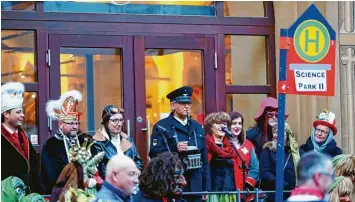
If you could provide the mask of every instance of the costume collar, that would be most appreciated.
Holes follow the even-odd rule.
[[[7,131],[11,134],[15,133],[14,132],[18,133],[18,129],[14,130],[9,127],[5,124],[3,122],[3,125]]]
[[[175,119],[183,125],[186,126],[188,121],[188,120],[186,117],[185,120],[181,120],[181,119],[175,116],[173,116]]]
[[[116,187],[115,187],[106,181],[104,181],[103,186],[110,190],[111,192],[115,194],[121,198],[125,201],[129,201],[127,200],[131,197],[129,196],[125,196],[122,190]]]
[[[305,187],[299,186],[301,187],[298,187],[291,192],[291,196],[300,195],[309,195],[314,196],[320,199],[320,200],[323,199],[324,195],[323,193],[322,195],[322,192],[316,189],[312,188]]]

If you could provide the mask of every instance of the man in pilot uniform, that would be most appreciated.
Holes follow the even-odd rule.
[[[187,184],[183,191],[186,192],[195,192],[210,191],[211,186],[210,179],[210,171],[208,162],[206,142],[204,132],[200,124],[194,120],[191,120],[190,116],[191,108],[191,96],[193,92],[192,87],[184,86],[173,91],[166,96],[171,102],[170,106],[172,111],[168,117],[161,120],[155,124],[151,138],[151,142],[149,155],[152,159],[159,154],[166,151],[173,152],[177,152],[184,163],[185,170],[184,177],[186,178]],[[190,202],[199,202],[207,199],[207,195],[201,196],[185,196],[184,199]]]

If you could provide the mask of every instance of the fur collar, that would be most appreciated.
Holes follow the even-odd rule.
[[[265,143],[263,147],[264,150],[266,148],[272,151],[276,152],[276,143],[274,141],[270,141],[266,143]]]
[[[129,136],[123,132],[121,132],[120,135],[120,144],[122,152],[126,152],[128,150],[133,146],[131,142],[129,140]],[[96,132],[94,136],[93,137],[94,140],[99,141],[103,141],[107,140],[110,141],[109,136],[104,128],[105,127],[103,127],[96,131]]]

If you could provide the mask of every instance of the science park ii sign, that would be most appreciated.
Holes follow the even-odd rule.
[[[313,3],[289,28],[280,30],[280,60],[278,90],[278,142],[277,146],[276,185],[276,201],[283,201],[283,191],[284,177],[283,173],[284,161],[285,112],[286,98],[286,94],[314,95],[323,96],[334,96],[335,92],[335,71],[336,49],[336,33],[319,11]]]

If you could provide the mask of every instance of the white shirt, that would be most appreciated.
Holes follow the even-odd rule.
[[[185,125],[183,126],[187,125],[187,121],[188,121],[186,117],[185,120],[182,120],[175,116],[174,117],[175,119],[183,125]]]
[[[111,135],[111,143],[116,147],[117,153],[117,154],[122,155],[120,154],[124,154],[121,148],[120,141],[120,135],[116,135],[116,136]],[[107,134],[105,129],[103,128],[102,127],[101,132],[104,136],[105,138],[109,140],[110,139],[108,134]]]
[[[13,130],[5,124],[3,122],[3,125],[6,129],[11,135],[15,132],[18,133],[18,132],[17,128],[15,131]]]

